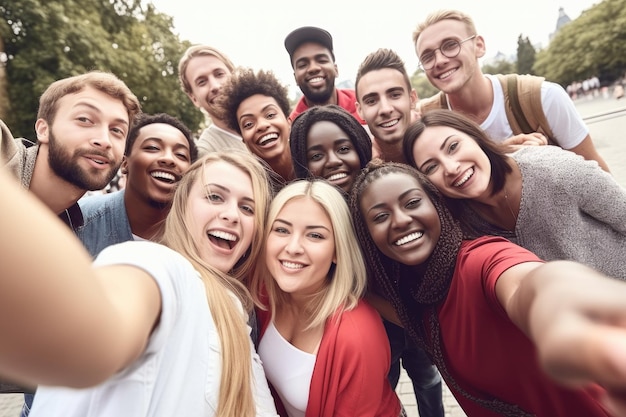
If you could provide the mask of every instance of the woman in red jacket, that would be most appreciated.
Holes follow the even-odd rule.
[[[270,207],[267,232],[260,265],[254,276],[254,285],[268,295],[259,315],[262,333],[258,350],[268,379],[275,391],[276,402],[284,407],[283,415],[291,417],[331,417],[346,416],[397,417],[404,414],[399,401],[387,379],[390,363],[390,348],[380,316],[362,297],[366,282],[365,266],[354,232],[348,207],[339,189],[323,180],[301,180],[290,184],[278,193]]]

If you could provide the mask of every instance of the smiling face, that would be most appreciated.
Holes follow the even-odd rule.
[[[293,60],[294,76],[296,83],[304,95],[311,103],[318,104],[327,104],[331,98],[335,88],[335,80],[338,75],[337,67],[332,58],[330,51],[325,47],[319,44],[312,42],[306,42],[301,45],[294,51]]]
[[[313,124],[309,130],[307,137],[307,163],[309,171],[315,176],[324,178],[333,184],[343,189],[344,191],[349,192],[361,168],[361,162],[352,142],[347,134],[338,126],[334,123],[329,121],[320,121]]]
[[[162,205],[171,201],[172,196],[175,185],[189,168],[191,162],[189,142],[183,133],[172,125],[164,123],[152,123],[142,127],[132,146],[130,154],[126,156],[122,165],[122,171],[127,174],[126,192],[135,194],[152,205]]]
[[[332,263],[336,261],[333,225],[328,215],[321,205],[308,197],[300,197],[289,200],[281,209],[272,225],[266,244],[266,263],[270,273],[282,291],[293,296],[306,296],[315,294],[327,284],[327,278]]]
[[[415,48],[418,58],[429,52],[435,51],[436,60],[433,68],[425,71],[427,77],[433,86],[448,94],[456,93],[475,76],[481,76],[481,71],[478,59],[482,57],[486,52],[484,40],[481,36],[461,43],[459,54],[453,58],[446,57],[438,50],[446,41],[453,40],[460,42],[473,35],[462,21],[450,19],[444,19],[424,29],[416,43]]]
[[[214,118],[219,110],[216,101],[220,94],[222,86],[230,79],[231,72],[223,61],[215,56],[210,55],[194,56],[189,62],[185,72],[186,78],[189,82],[191,89],[189,96],[196,107],[206,110]]]
[[[474,139],[459,130],[446,126],[428,126],[415,142],[413,148],[413,156],[418,170],[425,174],[441,192],[448,197],[460,199],[476,199],[487,198],[491,193],[491,164],[487,156]]]
[[[238,107],[237,112],[237,119],[242,135],[243,140],[251,152],[268,162],[282,158],[286,153],[290,153],[288,141],[290,132],[290,123],[277,102],[273,97],[257,94],[243,100]]]
[[[254,193],[251,179],[244,171],[224,161],[208,162],[204,168],[203,177],[193,184],[187,204],[188,218],[192,226],[190,232],[198,248],[202,259],[220,271],[226,273],[230,271],[250,246],[255,230],[255,204]]]
[[[400,72],[394,69],[386,68],[368,72],[359,79],[357,109],[360,115],[366,122],[372,135],[378,140],[390,145],[401,144],[406,130],[411,121],[411,112],[417,100],[417,95],[414,89],[409,89],[403,76]]]
[[[42,148],[47,154],[47,161],[52,171],[59,177],[83,190],[99,190],[105,187],[115,175],[121,163],[129,127],[128,112],[123,102],[91,87],[87,87],[77,93],[64,96],[58,100],[56,113],[51,125],[39,118],[36,123],[37,136]]]
[[[430,257],[439,239],[441,231],[441,225],[438,214],[433,204],[417,179],[405,173],[391,173],[375,180],[367,186],[360,199],[360,208],[373,241],[379,250],[388,257],[405,265],[413,266],[422,264]]]

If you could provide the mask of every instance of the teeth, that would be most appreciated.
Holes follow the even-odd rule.
[[[258,141],[259,145],[263,145],[272,140],[274,140],[278,138],[278,134],[276,133],[271,133],[269,134],[264,136]]]
[[[328,181],[335,181],[347,177],[347,174],[345,173],[337,173],[339,174],[335,174],[327,178]]]
[[[281,264],[285,267],[289,269],[301,269],[305,266],[301,265],[303,264],[291,262],[285,261],[281,261]]]
[[[106,163],[104,161],[91,158],[89,158],[93,161],[98,164],[103,165]]]
[[[175,176],[169,173],[163,172],[153,172],[152,171],[151,176],[155,178],[159,178],[164,179],[170,181],[175,181]]]
[[[381,124],[381,126],[386,128],[391,127],[395,125],[399,122],[399,119],[394,119],[394,120],[384,123]]]
[[[321,81],[323,81],[323,77],[316,77],[309,80],[310,83],[315,83]]]
[[[401,246],[408,243],[418,239],[422,237],[423,236],[423,232],[414,232],[398,240],[394,243],[397,246]]]
[[[446,72],[442,74],[437,78],[441,79],[444,79],[448,77],[453,73],[457,70],[456,69],[452,69],[452,70]]]
[[[237,237],[233,234],[222,231],[209,231],[208,234],[217,238],[224,240],[231,241],[235,241]]]
[[[474,173],[474,170],[475,169],[471,168],[467,170],[465,176],[463,177],[453,185],[456,187],[459,187],[469,180]]]

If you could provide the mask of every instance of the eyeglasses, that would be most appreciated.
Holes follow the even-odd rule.
[[[473,39],[478,35],[473,35],[469,37],[460,41],[456,40],[446,40],[440,47],[428,52],[424,53],[419,59],[419,65],[424,71],[432,69],[435,65],[436,61],[436,51],[439,50],[443,56],[449,58],[453,58],[459,55],[461,49],[461,45],[465,42]]]

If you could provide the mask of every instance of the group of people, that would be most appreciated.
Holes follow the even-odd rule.
[[[419,101],[401,58],[391,49],[379,49],[366,56],[358,69],[354,90],[334,88],[337,71],[331,34],[320,28],[305,26],[288,34],[284,42],[302,98],[291,110],[286,89],[270,71],[236,67],[222,52],[203,44],[189,48],[179,62],[180,85],[193,103],[210,117],[212,123],[196,140],[186,126],[168,114],[143,115],[137,98],[116,75],[95,71],[54,82],[42,95],[35,128],[38,143],[28,148],[0,121],[0,185],[7,195],[0,203],[0,227],[4,234],[0,302],[0,376],[26,393],[23,416],[298,416],[407,416],[395,390],[401,364],[411,378],[421,416],[443,416],[442,377],[468,416],[626,416],[626,357],[621,353],[626,347],[626,266],[619,256],[626,252],[626,190],[615,181],[563,88],[538,77],[507,78],[482,73],[477,61],[486,51],[470,17],[457,10],[433,12],[412,35],[421,67],[440,94]],[[116,193],[83,198],[85,192],[103,188],[121,168],[126,186]]]

